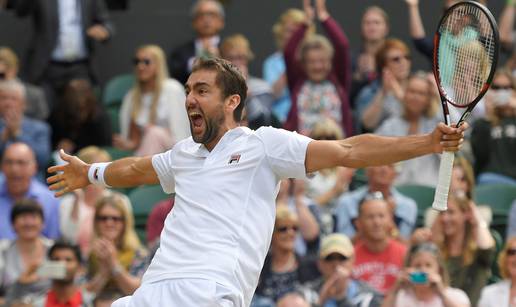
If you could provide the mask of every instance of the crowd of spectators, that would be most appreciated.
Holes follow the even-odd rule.
[[[263,62],[263,75],[250,75],[249,64],[254,58],[251,40],[229,27],[230,35],[220,36],[225,26],[225,5],[216,0],[196,0],[190,14],[195,37],[171,51],[156,45],[143,45],[134,50],[132,81],[115,111],[115,121],[102,103],[102,94],[92,62],[95,42],[108,41],[116,32],[103,0],[79,1],[84,5],[72,5],[75,1],[0,0],[0,8],[34,20],[34,34],[24,68],[29,73],[21,78],[19,58],[9,46],[0,46],[0,306],[109,306],[117,298],[134,293],[159,244],[159,238],[166,216],[174,207],[174,198],[157,203],[149,215],[146,237],[136,234],[133,205],[125,193],[93,185],[56,199],[44,182],[46,167],[61,162],[54,154],[61,149],[77,155],[87,163],[112,161],[108,151],[119,150],[143,157],[167,150],[177,142],[190,136],[190,126],[184,105],[184,84],[197,57],[222,57],[237,66],[247,80],[248,91],[241,123],[253,129],[268,125],[293,130],[317,140],[336,140],[363,133],[397,136],[428,133],[443,119],[435,83],[430,71],[413,71],[409,44],[431,60],[433,45],[423,26],[418,0],[406,0],[410,41],[401,40],[390,30],[389,17],[379,1],[362,12],[360,46],[351,46],[345,29],[326,7],[326,0],[300,0],[299,7],[280,12],[270,34],[278,49]],[[496,241],[496,231],[490,227],[491,213],[474,201],[474,186],[502,184],[516,189],[516,33],[513,29],[516,13],[516,1],[508,0],[500,19],[500,40],[510,60],[500,66],[483,101],[484,108],[474,114],[466,144],[455,160],[447,212],[419,212],[422,206],[399,190],[404,184],[436,188],[440,158],[435,154],[399,163],[357,170],[341,167],[321,171],[304,180],[282,180],[276,203],[276,222],[252,307],[358,306],[516,306],[516,199],[509,216],[506,243]],[[458,1],[444,0],[444,9]],[[424,223],[417,223],[420,216],[426,217]]]

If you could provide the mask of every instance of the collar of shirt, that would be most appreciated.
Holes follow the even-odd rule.
[[[212,150],[211,152],[202,144],[194,142],[191,148],[192,153],[199,157],[203,157],[203,158],[207,157],[214,152],[217,152],[220,148],[224,148],[226,144],[230,143],[232,141],[250,130],[249,128],[245,127],[240,127],[240,126],[230,130],[226,132]]]
[[[200,54],[203,51],[204,47],[202,43],[201,39],[196,39],[194,43],[195,44],[195,48],[196,54]],[[212,37],[209,40],[209,44],[214,47],[216,47],[219,45],[220,41],[220,36],[217,35]]]

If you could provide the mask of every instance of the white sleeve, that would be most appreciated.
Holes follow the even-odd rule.
[[[63,238],[74,243],[77,243],[78,234],[79,230],[79,220],[77,220],[72,219],[71,215],[75,201],[75,195],[66,195],[61,199],[59,208],[60,230]],[[79,219],[80,215],[80,208],[78,208],[78,219]]]
[[[163,153],[155,154],[152,158],[152,163],[153,167],[157,174],[161,185],[165,193],[169,194],[175,192],[175,182],[174,173],[172,167],[173,148]]]
[[[305,165],[306,153],[308,145],[312,140],[311,138],[292,132],[282,129],[278,129],[270,127],[263,127],[257,130],[257,135],[262,141],[265,147],[265,152],[270,165],[272,169],[280,179],[289,178],[306,178],[306,169]]]

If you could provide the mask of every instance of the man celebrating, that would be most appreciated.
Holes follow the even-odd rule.
[[[274,225],[275,200],[280,180],[284,178],[300,178],[311,172],[336,166],[357,167],[385,164],[445,150],[456,151],[462,142],[464,126],[453,128],[440,124],[431,134],[403,137],[387,137],[364,135],[336,141],[316,141],[295,133],[264,126],[256,131],[236,125],[240,119],[247,90],[245,79],[235,67],[221,59],[212,58],[198,60],[186,84],[186,108],[189,117],[192,137],[179,142],[169,151],[149,157],[132,157],[106,163],[88,165],[75,157],[61,152],[61,156],[68,164],[49,168],[49,172],[59,172],[48,180],[57,197],[92,183],[117,187],[124,187],[159,183],[167,193],[175,192],[175,209],[168,215],[161,238],[161,245],[143,278],[142,285],[133,295],[116,301],[112,306],[155,306],[159,303],[169,306],[249,306],[270,243]]]

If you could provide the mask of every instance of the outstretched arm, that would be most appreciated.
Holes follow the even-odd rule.
[[[504,9],[501,14],[499,22],[499,35],[502,46],[510,50],[512,46],[513,37],[512,36],[512,32],[514,24],[516,12],[515,5],[516,5],[515,1],[511,0],[506,2],[507,3]]]
[[[421,17],[419,9],[419,0],[404,0],[407,4],[409,13],[409,24],[410,34],[412,39],[423,39],[426,35]]]
[[[312,141],[308,146],[306,157],[305,165],[307,173],[313,172],[321,169],[330,168],[337,166],[342,166],[356,168],[361,168],[369,166],[383,165],[405,160],[432,153],[439,153],[443,151],[457,151],[463,141],[463,132],[467,127],[467,125],[459,128],[452,128],[441,123],[429,134],[400,137],[387,137],[370,134],[364,134],[342,140],[332,141]]]
[[[106,184],[113,187],[131,187],[146,184],[158,184],[159,182],[157,175],[152,165],[152,156],[145,157],[131,157],[117,160],[109,164],[105,170],[104,177]],[[56,191],[55,196],[59,197],[74,190],[82,188],[90,184],[88,177],[88,172],[91,165],[84,162],[78,158],[67,154],[62,151],[60,153],[61,158],[68,163],[64,165],[53,166],[48,169],[48,173],[58,173],[46,179],[50,186],[50,190]]]

